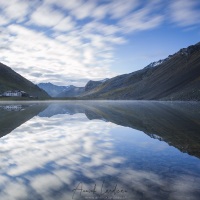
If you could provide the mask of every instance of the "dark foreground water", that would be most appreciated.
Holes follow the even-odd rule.
[[[106,102],[98,101],[91,102],[24,103],[0,104],[0,200],[44,200],[97,199],[156,200],[200,200],[200,103],[132,102]]]

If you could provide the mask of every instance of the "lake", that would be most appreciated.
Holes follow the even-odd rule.
[[[0,103],[0,199],[5,200],[65,200],[100,199],[153,200],[200,200],[200,103],[194,102],[168,102],[122,101],[69,101],[67,102],[4,102]]]

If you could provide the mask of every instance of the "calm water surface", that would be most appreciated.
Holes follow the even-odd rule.
[[[107,102],[103,101],[85,102],[23,103],[0,103],[0,200],[46,200],[95,199],[160,200],[200,200],[200,103],[143,102],[131,101]]]

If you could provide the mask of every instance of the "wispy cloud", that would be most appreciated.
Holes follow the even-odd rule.
[[[111,71],[110,67],[115,59],[115,50],[117,46],[124,44],[128,41],[128,36],[133,33],[150,29],[155,28],[162,24],[166,18],[161,12],[157,12],[163,5],[161,1],[150,1],[150,3],[146,3],[136,0],[108,0],[104,1],[96,0],[71,0],[67,1],[63,0],[44,0],[26,1],[18,0],[0,1],[0,23],[1,39],[0,43],[1,49],[1,56],[0,61],[10,66],[15,70],[27,78],[36,83],[50,81],[54,83],[67,85],[82,79],[78,85],[84,85],[88,79],[92,79],[96,80],[116,75],[116,72]],[[172,1],[170,5],[173,21],[180,25],[186,25],[195,24],[199,18],[199,14],[193,9],[197,1]]]
[[[26,1],[15,0],[11,0],[9,1],[0,1],[0,7],[2,10],[2,14],[8,19],[13,20],[17,20],[17,22],[19,22],[23,21],[25,16],[28,14],[31,3],[29,3]]]
[[[57,25],[64,17],[64,15],[60,12],[56,10],[55,10],[49,6],[41,5],[42,6],[38,7],[32,15],[30,20],[30,24],[31,23],[41,26],[51,27]]]
[[[54,30],[61,31],[61,32],[64,31],[62,32],[73,30],[76,25],[74,21],[72,20],[70,16],[69,16],[67,17],[66,17],[57,23],[55,27],[54,25]]]
[[[83,19],[90,16],[90,12],[91,14],[92,12],[97,5],[96,5],[95,1],[90,0],[82,4],[76,8],[71,11],[71,14],[77,18],[79,20]]]
[[[139,10],[131,14],[125,18],[120,21],[120,26],[122,26],[125,33],[126,32],[130,32],[141,31],[150,29],[154,28],[158,26],[163,22],[164,16],[156,14],[157,15],[152,15],[152,9],[151,11],[148,7]]]
[[[197,0],[189,0],[191,1],[185,0],[175,0],[177,1],[172,1],[170,8],[171,8],[171,13],[172,21],[176,23],[181,26],[188,26],[198,24],[200,23],[200,13],[198,7],[199,5],[200,7],[200,2]]]
[[[115,0],[117,1],[112,1],[112,3],[107,7],[109,7],[108,11],[109,9],[109,14],[110,14],[112,18],[117,19],[119,19],[125,16],[130,13],[134,8],[138,6],[139,2],[138,0],[125,0],[123,1],[119,0]]]
[[[9,23],[9,19],[8,21],[4,16],[0,16],[0,25],[4,25],[8,23]]]

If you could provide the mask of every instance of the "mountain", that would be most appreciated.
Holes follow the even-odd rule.
[[[98,81],[93,81],[91,80],[87,83],[85,87],[85,91],[87,92],[94,89],[101,84],[108,80],[109,79],[106,79]]]
[[[9,90],[20,90],[24,91],[30,95],[31,96],[36,96],[41,99],[48,98],[49,98],[49,96],[46,92],[41,89],[36,85],[31,82],[19,74],[17,73],[9,67],[1,63],[0,64],[0,93],[2,93]]]
[[[76,97],[83,94],[85,91],[89,91],[95,88],[107,80],[109,79],[103,79],[105,80],[98,81],[94,81],[90,80],[86,85],[85,87],[77,87],[72,85],[68,86],[58,86],[51,83],[42,83],[38,84],[38,88],[39,87],[44,90],[52,97]]]
[[[51,83],[39,83],[38,86],[39,87],[44,90],[52,97],[75,97],[79,95],[85,91],[84,88],[85,87],[77,87],[72,85],[68,86],[61,86],[55,85]]]
[[[50,83],[39,83],[38,86],[39,87],[48,93],[51,97],[55,97],[60,93],[64,91],[69,89],[69,86],[58,86],[53,84],[49,82]]]
[[[83,87],[78,87],[71,85],[70,85],[68,89],[63,91],[56,96],[59,97],[76,97],[82,94],[85,90],[85,88]]]
[[[132,73],[128,74],[121,75],[107,80],[93,89],[82,94],[81,97],[83,99],[110,99],[145,100],[200,100],[200,43],[182,49],[176,53],[163,60],[152,63],[143,69]]]

